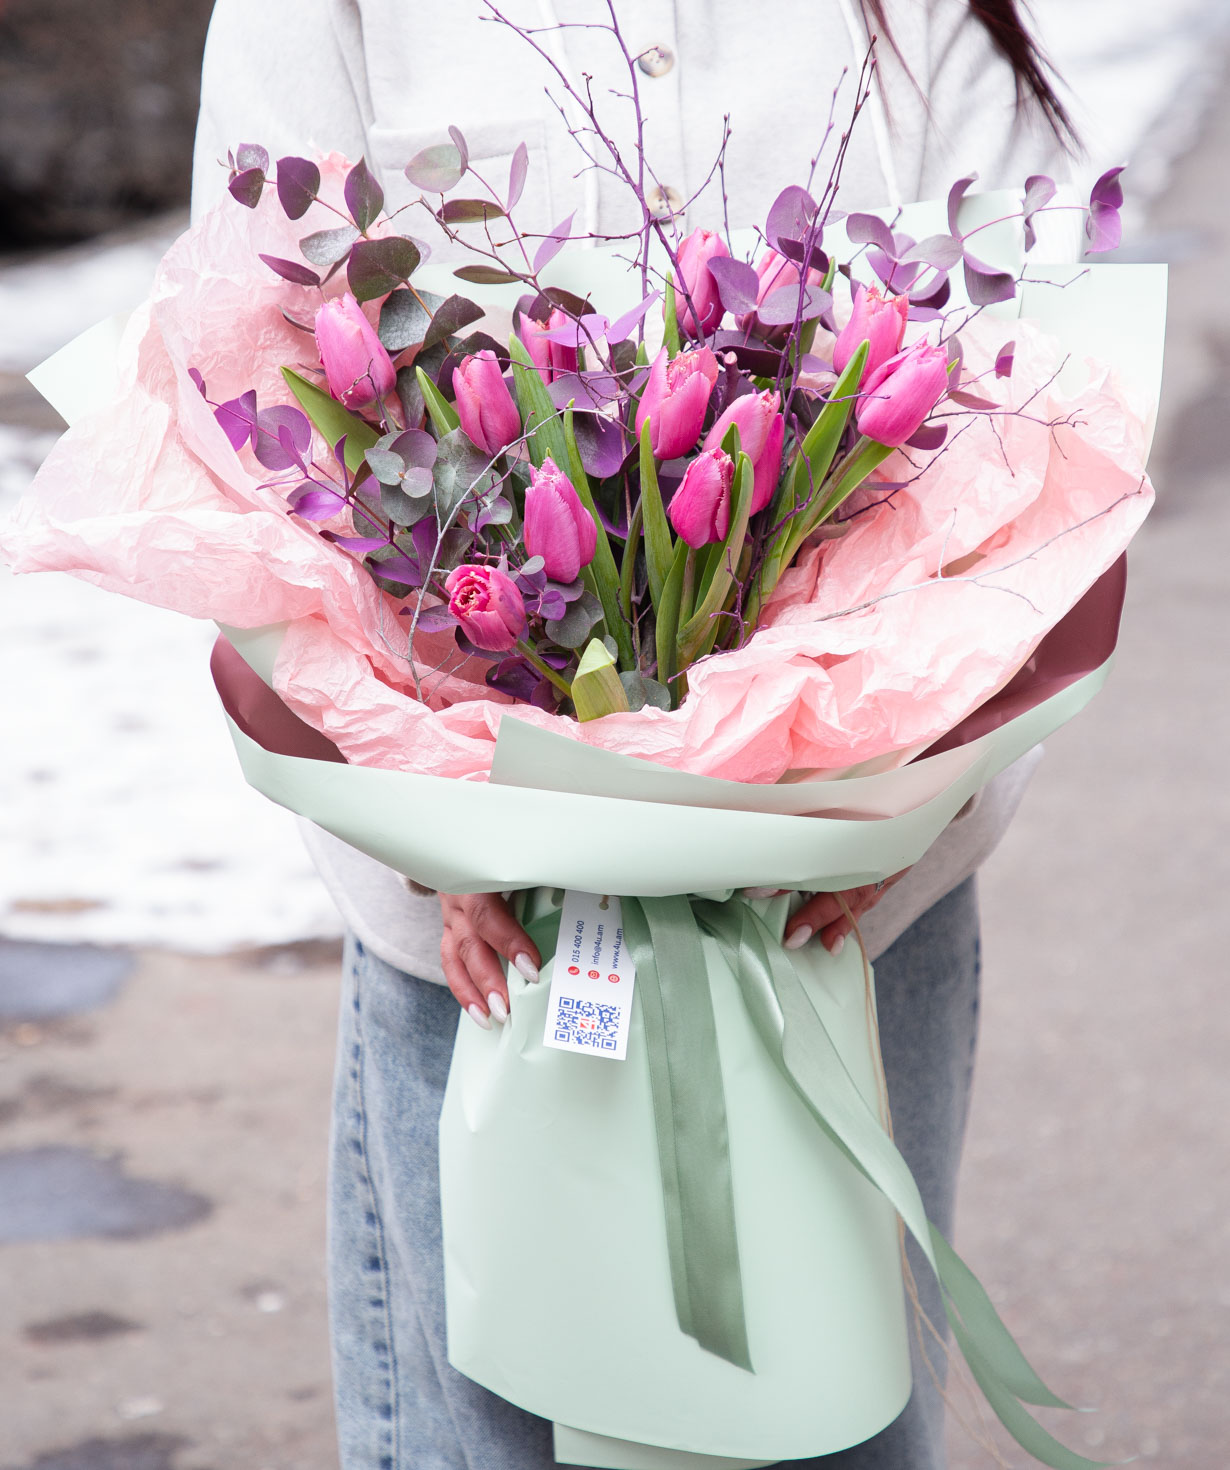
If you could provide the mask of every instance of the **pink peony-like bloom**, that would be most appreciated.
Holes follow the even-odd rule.
[[[566,373],[575,373],[578,368],[578,351],[576,346],[547,337],[545,333],[569,329],[576,332],[576,324],[568,314],[557,308],[552,310],[545,324],[527,315],[521,315],[518,330],[522,341],[531,359],[547,383]]]
[[[521,433],[520,418],[494,352],[484,348],[479,353],[463,358],[454,373],[453,386],[461,427],[478,449],[489,455],[494,455],[519,438]]]
[[[583,505],[572,483],[548,455],[540,468],[531,470],[531,483],[525,494],[523,541],[530,556],[542,556],[547,577],[564,584],[576,581],[582,568],[592,561],[596,548],[597,526]]]
[[[449,596],[448,609],[456,617],[464,635],[477,647],[493,652],[505,652],[512,649],[527,631],[527,619],[521,594],[512,579],[498,568],[464,563],[450,573],[445,584]]]
[[[863,435],[886,446],[899,447],[912,437],[923,424],[948,386],[948,357],[944,349],[920,340],[882,365],[863,385],[856,410],[857,426]]]
[[[670,503],[669,517],[678,535],[694,549],[725,538],[729,529],[731,492],[734,475],[734,461],[722,449],[705,449],[690,463]]]
[[[701,337],[716,327],[723,313],[717,283],[707,266],[712,259],[729,257],[729,250],[721,237],[712,231],[697,228],[682,242],[677,255],[681,280],[676,284],[677,318],[680,332],[689,337]]]
[[[638,437],[647,418],[650,424],[650,442],[655,456],[661,460],[670,460],[686,453],[694,446],[699,435],[713,387],[719,374],[717,359],[707,346],[681,353],[670,361],[664,347],[655,359],[637,409],[635,424]]]
[[[857,289],[852,314],[849,321],[836,338],[833,353],[833,366],[838,375],[843,371],[863,340],[869,343],[868,357],[863,376],[865,380],[900,351],[908,316],[909,302],[905,294],[884,297],[877,286],[865,287],[860,285]]]
[[[358,409],[389,393],[396,383],[396,372],[389,354],[356,299],[348,292],[324,302],[317,312],[314,324],[315,337],[330,394],[348,408]]]
[[[780,473],[784,436],[784,420],[779,410],[781,397],[775,392],[767,390],[738,397],[729,405],[706,435],[703,446],[707,450],[719,448],[731,425],[738,426],[742,451],[753,461],[754,479],[751,513],[755,514],[767,505],[776,488]]]

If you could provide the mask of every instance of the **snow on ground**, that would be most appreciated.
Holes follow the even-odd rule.
[[[205,667],[213,629],[61,576],[15,577],[0,569],[0,934],[39,940],[142,944],[208,951],[338,933],[339,921],[299,845],[291,818],[244,786]],[[1054,59],[1078,96],[1093,166],[1134,157],[1133,187],[1150,195],[1161,185],[1167,161],[1189,143],[1202,100],[1218,73],[1230,9],[1224,0],[1171,0],[1163,7],[1132,0],[1035,0],[1034,8]],[[96,321],[139,301],[156,262],[183,220],[163,220],[141,232],[0,268],[0,373],[22,373]],[[28,483],[54,436],[0,422],[0,517]]]

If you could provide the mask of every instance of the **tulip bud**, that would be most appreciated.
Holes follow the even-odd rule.
[[[457,410],[462,429],[480,451],[489,455],[495,455],[521,436],[520,418],[494,352],[484,348],[479,353],[463,358],[454,373],[453,382]]]
[[[464,563],[450,573],[445,584],[449,596],[448,609],[457,619],[463,633],[475,646],[491,652],[505,652],[513,648],[527,630],[527,619],[521,594],[512,579],[498,568]]]
[[[391,358],[359,304],[349,292],[325,302],[317,311],[314,326],[315,337],[330,394],[349,409],[358,409],[389,393],[395,385],[396,373]]]
[[[720,236],[711,231],[696,229],[681,243],[677,256],[681,280],[676,285],[678,326],[685,336],[700,337],[715,328],[724,312],[716,281],[707,266],[710,260],[729,256],[729,250]]]
[[[578,351],[576,345],[554,340],[543,334],[560,330],[576,331],[576,323],[567,313],[557,308],[551,311],[545,324],[526,315],[522,315],[519,324],[519,335],[531,359],[547,383],[566,373],[575,373],[578,368]]]
[[[852,314],[849,321],[836,338],[833,353],[833,368],[839,375],[845,368],[861,343],[868,341],[869,350],[863,378],[867,378],[900,351],[908,316],[909,304],[906,294],[898,294],[885,299],[877,287],[862,287],[857,287]]]
[[[696,444],[719,369],[715,355],[706,347],[681,353],[670,361],[665,347],[656,356],[638,406],[635,421],[638,437],[647,418],[650,424],[650,441],[654,455],[661,460],[671,460],[687,452]]]
[[[531,556],[542,556],[547,577],[554,581],[567,584],[576,581],[582,568],[592,561],[596,548],[597,526],[582,504],[572,483],[557,467],[551,458],[547,457],[540,468],[531,470],[531,483],[525,494],[523,538],[526,549]]]
[[[694,549],[725,538],[729,529],[731,493],[734,475],[734,463],[731,457],[720,449],[704,449],[689,465],[669,505],[669,517],[678,535]]]
[[[780,474],[784,434],[784,420],[779,411],[780,397],[776,392],[766,391],[737,397],[727,408],[706,435],[703,446],[707,450],[719,448],[729,428],[734,424],[739,429],[741,450],[753,461],[754,474],[751,514],[755,514],[766,506],[773,495]]]
[[[899,447],[914,435],[929,415],[948,385],[948,359],[945,350],[921,340],[885,363],[867,379],[861,391],[856,411],[857,426],[863,435],[885,446]]]

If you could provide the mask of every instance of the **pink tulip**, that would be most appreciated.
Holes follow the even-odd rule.
[[[450,573],[445,584],[449,596],[448,609],[457,618],[462,632],[477,647],[493,652],[505,652],[512,649],[527,630],[527,619],[521,594],[512,579],[498,568],[464,563]]]
[[[453,386],[461,427],[478,449],[489,456],[499,452],[521,436],[520,418],[494,352],[484,348],[479,353],[463,358],[454,373]]]
[[[800,281],[800,273],[798,265],[771,249],[766,249],[757,267],[758,282],[757,305],[762,304],[774,291],[790,286],[798,288]],[[808,286],[822,287],[824,274],[814,268],[809,268],[806,277]],[[746,331],[754,321],[753,314],[748,314],[737,319],[737,325],[740,331]]]
[[[573,485],[548,455],[540,468],[531,470],[531,483],[525,494],[523,534],[524,544],[530,555],[543,557],[547,577],[561,583],[572,583],[592,560],[596,549],[597,526],[582,504]]]
[[[576,332],[576,323],[563,311],[557,308],[552,310],[545,324],[524,314],[520,319],[519,333],[529,355],[546,382],[550,383],[563,374],[576,372],[578,368],[578,347],[544,336],[548,332],[570,329]]]
[[[696,444],[719,368],[716,358],[707,346],[681,353],[670,361],[665,347],[660,351],[652,365],[647,383],[638,405],[635,422],[638,438],[646,418],[650,424],[650,441],[654,455],[661,460],[671,460],[687,452]]]
[[[739,428],[741,448],[753,462],[754,478],[751,513],[756,513],[767,505],[776,488],[780,472],[784,437],[784,420],[779,412],[780,396],[775,392],[767,390],[737,398],[726,409],[706,435],[703,446],[707,450],[719,448],[729,428],[733,425]]]
[[[396,374],[391,358],[359,304],[349,292],[325,302],[317,311],[314,325],[315,337],[330,394],[348,408],[358,409],[388,394],[395,386]]]
[[[912,437],[923,424],[948,386],[948,358],[945,350],[920,340],[882,365],[865,381],[856,410],[857,426],[863,435],[884,445],[898,448]]]
[[[684,240],[678,251],[680,281],[676,283],[677,317],[680,330],[685,336],[702,337],[720,322],[723,310],[716,281],[707,266],[712,259],[729,257],[729,250],[720,236],[708,230],[696,229]]]
[[[885,299],[878,288],[858,286],[850,320],[837,336],[833,352],[833,367],[840,375],[864,340],[870,344],[864,375],[865,380],[900,350],[908,316],[909,304],[906,295],[895,295]]]
[[[731,492],[734,474],[734,463],[730,456],[720,449],[705,449],[690,463],[670,503],[669,517],[678,535],[694,549],[724,539],[729,529]]]

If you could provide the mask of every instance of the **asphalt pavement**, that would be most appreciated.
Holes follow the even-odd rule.
[[[1152,214],[1135,254],[1172,263],[1166,393],[1154,464],[1159,506],[1133,548],[1128,606],[1115,674],[1091,709],[1055,737],[1009,836],[983,872],[986,992],[957,1241],[1044,1376],[1069,1400],[1099,1412],[1049,1419],[1075,1448],[1100,1460],[1139,1459],[1175,1470],[1218,1470],[1230,1460],[1230,1013],[1222,998],[1230,939],[1230,790],[1219,767],[1229,746],[1230,465],[1230,206],[1223,181],[1230,150],[1230,96],[1223,90]],[[335,1470],[323,1286],[324,1151],[337,989],[337,946],[307,943],[215,958],[0,943],[0,1470]],[[952,1470],[995,1462],[955,1423]],[[0,411],[25,412],[12,384]]]

